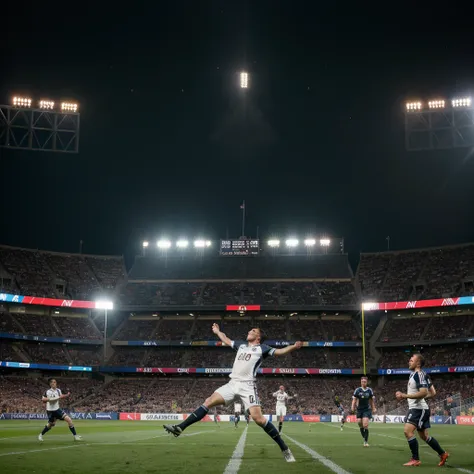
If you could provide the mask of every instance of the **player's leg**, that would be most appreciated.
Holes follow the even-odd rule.
[[[360,431],[361,435],[365,443],[365,429],[363,426],[363,419],[361,414],[359,413],[357,413],[357,418],[356,420],[358,424]]]
[[[278,445],[283,453],[286,461],[289,462],[295,462],[295,459],[293,455],[286,444],[281,437],[275,426],[268,420],[263,416],[260,405],[254,405],[249,407],[250,416],[252,417],[253,421],[263,429]]]
[[[440,458],[439,466],[443,466],[446,462],[450,454],[442,448],[437,440],[429,435],[428,428],[430,427],[425,427],[418,430],[418,434],[420,438],[424,441],[435,451],[436,451]],[[428,421],[429,424],[429,418]]]
[[[234,425],[236,429],[238,425],[238,424],[240,421],[240,417],[238,413],[235,413],[234,418]]]
[[[370,417],[368,416],[364,416],[362,419],[363,434],[364,442],[364,446],[366,447],[370,446],[368,445],[369,433],[369,423]]]
[[[415,431],[417,427],[416,414],[412,413],[414,410],[410,410],[408,415],[405,420],[404,433],[410,448],[412,456],[411,460],[403,466],[417,466],[421,464],[419,458],[419,446],[418,441],[415,435]]]
[[[226,396],[228,401],[234,400],[233,393],[230,387],[226,389],[226,387],[231,384],[227,384],[218,389],[222,394],[217,391],[205,400],[205,402],[190,415],[178,425],[163,425],[165,430],[177,437],[189,426],[199,421],[205,417],[209,411],[209,409],[216,406],[223,405],[226,403]],[[228,398],[232,395],[231,399]]]
[[[71,418],[67,415],[63,413],[62,415],[62,419],[67,422],[69,429],[71,432],[75,440],[78,441],[82,440],[82,437],[78,435],[75,428]]]
[[[286,407],[280,407],[279,409],[279,413],[278,413],[280,417],[279,420],[279,433],[281,433],[285,416],[286,416]]]
[[[38,440],[42,442],[43,440],[43,436],[55,426],[55,420],[54,416],[50,415],[48,419],[48,423],[45,426],[42,431],[38,436]]]

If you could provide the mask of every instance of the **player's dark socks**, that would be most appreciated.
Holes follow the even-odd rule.
[[[408,440],[408,442],[412,455],[412,459],[419,460],[419,447],[418,440],[415,438],[417,437],[413,437]]]
[[[282,451],[284,451],[288,449],[288,447],[281,437],[276,428],[271,422],[267,421],[265,425],[263,427],[264,431],[277,443]]]
[[[361,435],[365,441],[365,428],[360,428],[360,431]]]
[[[364,438],[366,442],[368,442],[369,434],[369,429],[367,428],[365,429]]]
[[[69,426],[69,428],[72,434],[75,436],[77,435],[76,431],[74,426]]]
[[[279,428],[278,429],[279,433],[281,433],[283,424],[282,422],[279,422]]]
[[[438,442],[435,438],[429,437],[426,441],[427,444],[435,451],[440,455],[444,454],[445,451],[441,448]]]
[[[203,405],[202,405],[197,409],[182,422],[178,425],[181,429],[182,430],[184,430],[189,426],[205,417],[209,410],[208,408]]]
[[[51,428],[46,425],[41,433],[41,435],[43,435],[47,433],[47,432],[51,430]]]

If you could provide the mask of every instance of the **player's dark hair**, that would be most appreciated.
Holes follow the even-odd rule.
[[[53,380],[57,380],[53,377],[52,377],[48,379],[48,384],[51,385],[51,383]]]
[[[261,343],[265,340],[266,336],[265,332],[259,327],[254,328],[257,329],[258,329],[260,334],[260,343]]]
[[[423,367],[425,363],[425,359],[421,353],[417,353],[414,355],[416,355],[420,365],[420,368],[424,368]]]
[[[364,379],[368,381],[368,377],[367,376],[363,376],[362,375],[361,380]]]

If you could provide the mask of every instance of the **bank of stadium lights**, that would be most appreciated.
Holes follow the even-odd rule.
[[[445,101],[443,100],[435,100],[433,101],[429,101],[428,104],[429,108],[432,109],[444,108],[445,106]]]
[[[278,248],[280,245],[280,241],[277,239],[272,239],[268,241],[268,246],[272,248]]]
[[[149,247],[149,242],[147,241],[143,241],[142,244],[142,246],[144,249]]]
[[[61,111],[66,112],[77,112],[78,108],[78,104],[75,103],[63,102],[61,104]]]
[[[455,107],[470,107],[472,103],[472,101],[471,97],[464,97],[466,98],[461,98],[453,99],[452,102],[452,106]]]
[[[195,241],[194,242],[194,247],[197,248],[203,248],[210,247],[211,245],[211,241],[207,240],[197,240]]]
[[[13,96],[13,106],[15,107],[30,108],[32,103],[32,99],[31,98],[23,97],[19,97],[15,96],[14,98]]]
[[[241,72],[240,75],[240,87],[243,89],[247,89],[248,87],[248,73],[246,72]]]
[[[46,100],[41,100],[39,103],[39,105],[40,109],[51,110],[53,110],[55,105],[54,101]]]
[[[298,239],[292,238],[285,240],[285,242],[286,246],[290,248],[294,248],[298,246],[299,242]]]
[[[422,106],[422,103],[420,102],[408,102],[406,105],[407,112],[408,111],[416,111],[421,110]]]
[[[325,239],[320,239],[320,245],[324,247],[326,247],[330,246],[331,242],[330,239],[324,238]]]
[[[316,240],[312,238],[308,238],[304,240],[304,245],[307,247],[311,247],[316,245]]]
[[[170,248],[172,244],[171,245],[171,241],[167,240],[160,240],[157,242],[157,246],[159,249],[166,250]]]
[[[189,246],[189,242],[186,240],[178,240],[176,243],[176,247],[180,249],[184,249],[188,247]]]

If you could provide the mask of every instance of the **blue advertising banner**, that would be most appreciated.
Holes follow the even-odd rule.
[[[422,369],[427,373],[431,374],[442,373],[463,373],[474,372],[474,366],[455,366],[457,367],[439,366],[441,367],[426,368]],[[378,375],[407,375],[412,372],[407,368],[394,368],[392,369],[378,369]]]
[[[63,343],[73,344],[90,345],[99,345],[104,344],[102,340],[71,339],[67,338],[38,336],[18,334],[13,334],[0,332],[0,338],[6,339],[10,339],[26,341],[42,342]]]
[[[158,347],[161,346],[177,346],[181,347],[186,346],[203,346],[214,347],[223,346],[220,341],[213,340],[191,341],[180,341],[158,340],[145,341],[141,340],[130,340],[128,341],[113,341],[112,345],[144,346]],[[324,341],[307,341],[303,343],[303,347],[361,347],[363,343],[359,342]],[[285,347],[294,343],[296,341],[276,340],[266,340],[265,343],[271,346],[278,347]]]
[[[78,371],[92,371],[92,367],[76,366],[58,365],[40,364],[25,362],[10,362],[0,361],[0,367],[4,367],[26,369],[30,369],[53,370]]]

